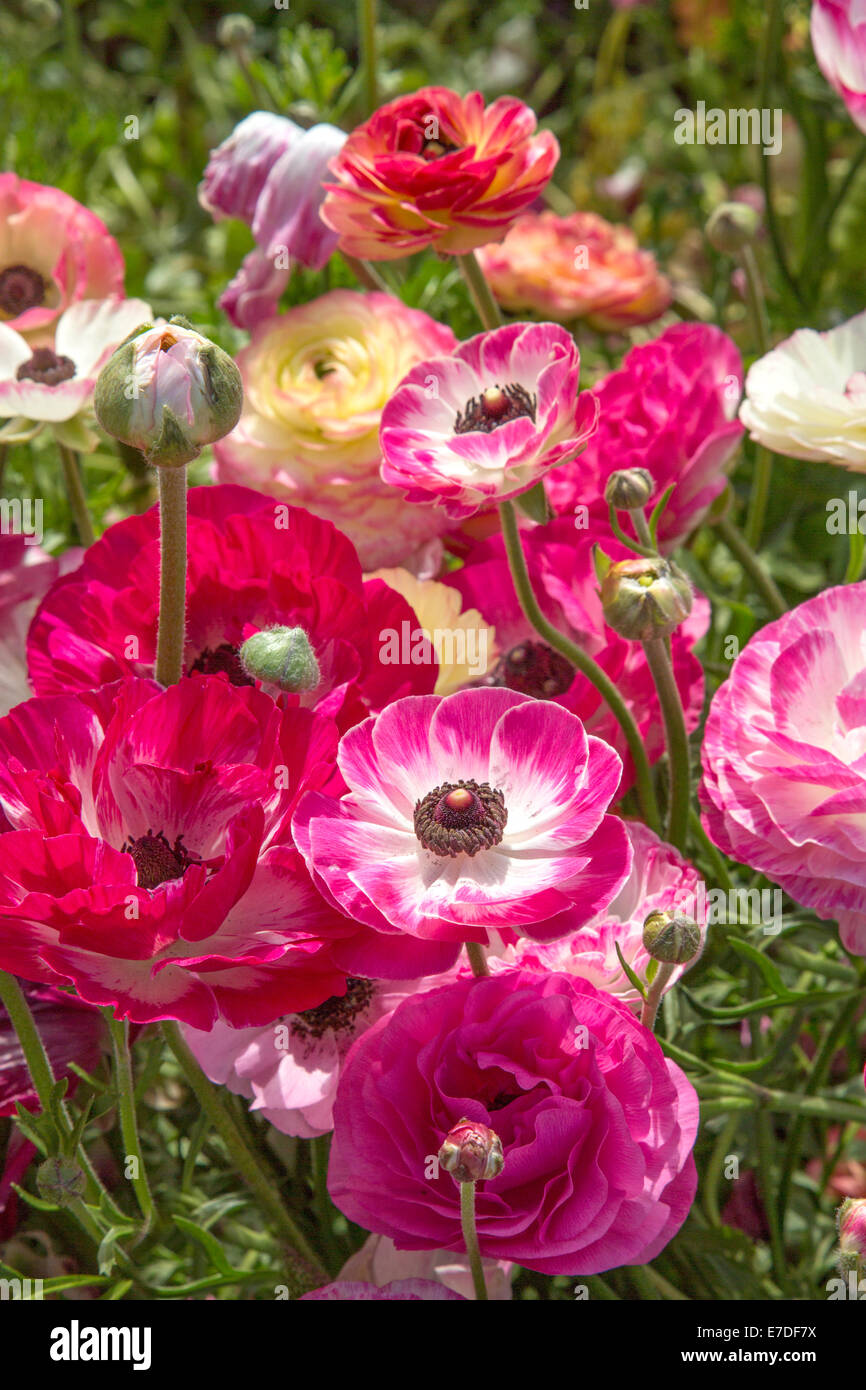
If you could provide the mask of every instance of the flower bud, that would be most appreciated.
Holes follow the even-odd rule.
[[[644,507],[648,502],[654,489],[654,480],[650,472],[642,467],[615,471],[609,478],[605,490],[605,500],[619,510],[629,510]]]
[[[718,206],[708,219],[705,230],[708,241],[715,250],[728,255],[735,255],[754,239],[758,229],[760,220],[756,210],[744,202],[727,202]]]
[[[501,1141],[494,1131],[485,1125],[463,1118],[450,1130],[443,1143],[438,1156],[440,1166],[450,1173],[455,1182],[474,1182],[497,1177],[504,1167],[504,1159]]]
[[[219,22],[216,31],[218,42],[226,47],[242,47],[248,45],[252,39],[255,32],[254,22],[247,15],[235,13],[224,16]]]
[[[854,1270],[859,1278],[866,1264],[866,1198],[847,1198],[837,1210],[836,1217],[839,1234],[838,1265],[840,1273],[844,1275]]]
[[[98,420],[109,435],[141,451],[149,463],[161,467],[180,467],[197,457],[202,447],[232,431],[240,416],[243,398],[241,374],[231,358],[177,315],[161,326],[145,324],[119,346],[100,374],[95,387],[94,407]]]
[[[86,1190],[86,1177],[79,1165],[70,1158],[58,1156],[46,1159],[37,1169],[36,1178],[37,1189],[42,1197],[60,1207],[66,1207],[83,1197]]]
[[[299,627],[275,626],[256,633],[244,642],[239,651],[240,660],[245,672],[252,678],[278,685],[282,691],[295,692],[313,690],[319,685],[321,677],[318,662],[306,633]]]
[[[646,918],[643,929],[643,945],[651,957],[659,962],[673,964],[684,964],[697,956],[701,943],[701,933],[697,923],[691,918],[681,913],[661,909],[651,912]]]
[[[689,579],[674,563],[661,558],[651,557],[617,562],[611,565],[602,581],[601,598],[605,621],[616,632],[627,639],[644,641],[669,635],[681,624],[691,611],[694,597]]]

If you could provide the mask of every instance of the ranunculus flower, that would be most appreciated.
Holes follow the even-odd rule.
[[[751,437],[776,452],[796,458],[838,464],[854,472],[866,472],[866,433],[863,428],[866,398],[866,311],[825,333],[802,328],[753,364],[746,377],[746,396],[739,414]]]
[[[817,63],[826,80],[843,99],[852,119],[860,131],[866,132],[866,11],[861,0],[813,0],[811,12],[811,37]]]
[[[446,528],[445,515],[410,507],[380,477],[379,427],[382,411],[400,382],[418,362],[452,350],[457,342],[451,330],[390,295],[337,289],[258,326],[237,359],[244,380],[245,408],[238,427],[215,447],[217,481],[243,483],[302,506],[334,522],[354,541],[366,569],[400,562]]]
[[[742,364],[736,345],[713,325],[685,323],[668,328],[657,339],[630,349],[621,367],[592,387],[600,406],[599,426],[579,460],[548,473],[544,484],[556,513],[570,514],[580,507],[587,507],[590,524],[609,533],[609,510],[603,494],[611,472],[642,466],[650,472],[656,485],[649,504],[650,510],[672,483],[676,485],[659,525],[659,540],[666,553],[683,541],[699,526],[711,504],[726,485],[726,476],[744,432],[736,417],[742,382]]]
[[[311,1007],[342,990],[345,978],[331,958],[321,933],[340,938],[354,929],[318,896],[288,835],[288,822],[301,788],[331,786],[336,732],[331,722],[300,708],[282,711],[261,691],[234,688],[221,678],[196,677],[164,690],[153,681],[131,680],[85,694],[31,699],[0,721],[0,805],[12,827],[3,834],[0,880],[0,967],[41,984],[73,984],[81,998],[139,1022],[175,1017],[207,1030],[219,1016],[239,1027],[268,1022],[286,1011]]]
[[[604,621],[592,555],[593,542],[601,540],[607,551],[625,556],[628,552],[609,539],[609,534],[577,530],[565,516],[540,527],[527,527],[520,533],[533,588],[545,617],[591,656],[617,685],[638,725],[651,762],[662,756],[665,746],[663,723],[655,686],[641,645],[618,636]],[[464,566],[445,577],[459,592],[465,605],[476,607],[495,630],[501,658],[482,680],[484,684],[504,686],[535,698],[554,701],[580,716],[588,731],[613,745],[624,762],[620,796],[634,778],[631,757],[619,723],[590,681],[541,639],[525,618],[516,595],[500,535],[472,546]],[[703,669],[692,649],[709,625],[709,604],[702,595],[696,595],[690,616],[671,636],[674,672],[690,731],[697,727],[703,706]]]
[[[433,1279],[468,1300],[476,1299],[468,1255],[440,1250],[424,1251],[399,1251],[389,1237],[371,1234],[358,1252],[347,1260],[340,1272],[341,1279],[356,1280],[382,1287],[400,1278]],[[511,1301],[513,1264],[508,1261],[482,1260],[486,1288],[490,1301]]]
[[[344,994],[331,998],[309,1010],[285,1016],[265,1026],[239,1029],[219,1021],[209,1033],[186,1027],[184,1036],[209,1079],[252,1101],[251,1107],[281,1132],[307,1139],[325,1134],[333,1128],[333,1106],[342,1065],[353,1042],[366,1029],[388,1013],[409,994],[434,982],[422,980],[385,984],[361,977],[348,977]]]
[[[2,430],[2,439],[31,438],[37,425],[64,425],[90,406],[100,371],[120,343],[151,313],[150,306],[141,300],[116,298],[103,300],[89,299],[72,304],[58,319],[52,345],[35,346],[8,325],[0,322],[0,420],[15,420],[15,425]]]
[[[10,172],[0,174],[0,320],[13,330],[39,342],[49,339],[53,323],[65,310],[78,301],[123,296],[124,264],[120,248],[101,220],[74,199],[57,188],[30,182]]]
[[[431,244],[439,253],[462,254],[501,237],[517,216],[535,200],[547,184],[559,156],[559,146],[551,132],[536,133],[535,113],[514,97],[501,97],[486,108],[480,91],[462,98],[444,87],[428,87],[384,105],[352,133],[329,167],[337,182],[329,185],[321,217],[339,236],[340,250],[361,259],[386,260],[407,256]]]
[[[488,928],[512,927],[538,939],[551,939],[591,919],[608,905],[628,875],[631,851],[622,821],[605,814],[621,777],[621,761],[609,746],[586,734],[580,720],[555,704],[536,701],[503,689],[474,689],[443,697],[427,696],[398,700],[342,738],[337,760],[349,793],[341,799],[313,792],[301,799],[293,824],[294,835],[321,890],[351,916],[381,932],[400,932],[440,942],[488,941]]]
[[[641,249],[630,227],[611,224],[593,212],[577,212],[563,218],[547,210],[541,213],[527,212],[516,221],[500,244],[491,244],[479,250],[478,260],[497,300],[512,313],[531,310],[547,318],[566,322],[581,318],[600,331],[622,329],[660,317],[672,300],[670,283],[659,272],[652,254]]]
[[[341,148],[347,135],[332,124],[322,123],[305,130],[286,117],[258,111],[245,118],[211,155],[199,191],[199,201],[215,218],[236,217],[250,225],[257,243],[219,302],[236,325],[250,329],[273,314],[290,275],[292,259],[314,269],[321,269],[333,253],[338,239],[318,215],[325,194],[322,184],[328,162]]]
[[[32,534],[0,535],[0,716],[4,715],[14,706],[32,694],[27,671],[26,648],[27,632],[40,600],[61,574],[75,568],[81,558],[81,550],[73,547],[57,559],[47,553],[35,542],[42,537]]]
[[[301,1296],[301,1300],[338,1301],[464,1301],[463,1296],[454,1292],[438,1281],[423,1279],[406,1279],[394,1281],[381,1287],[369,1283],[354,1281],[338,1281]]]
[[[319,686],[287,700],[325,711],[346,727],[399,695],[432,691],[438,670],[432,651],[422,664],[398,651],[393,661],[382,663],[381,632],[415,624],[412,610],[400,596],[378,579],[365,583],[353,545],[328,522],[247,489],[225,485],[194,488],[188,493],[188,562],[185,673],[222,674],[234,685],[253,684],[240,665],[237,648],[254,632],[277,625],[299,626],[306,632],[320,669]],[[91,689],[113,680],[154,674],[158,614],[159,512],[154,508],[112,525],[87,552],[80,569],[53,588],[44,601],[29,633],[29,667],[34,689],[39,695]]]
[[[760,630],[747,644],[711,703],[703,748],[704,779],[700,788],[707,834],[726,854],[764,874],[820,917],[838,920],[843,944],[855,954],[866,955],[866,792],[866,647],[866,582],[828,589]]]
[[[405,491],[408,501],[441,504],[452,518],[467,518],[484,506],[519,495],[535,484],[548,470],[581,452],[597,426],[598,404],[591,392],[578,393],[580,355],[572,336],[559,325],[515,323],[478,335],[459,345],[451,356],[425,360],[407,374],[384,409],[381,422],[382,478]]]
[[[696,1190],[696,1173],[691,1153],[698,1122],[698,1099],[687,1079],[625,1005],[573,976],[510,969],[483,979],[466,979],[410,998],[358,1040],[350,1053],[338,1091],[329,1172],[329,1192],[347,1218],[393,1239],[398,1249],[463,1249],[459,1187],[443,1169],[432,1177],[430,1164],[448,1131],[463,1118],[492,1127],[502,1142],[505,1165],[498,1177],[476,1184],[476,1219],[481,1253],[548,1274],[592,1275],[622,1264],[643,1264],[653,1259],[683,1224]]]
[[[641,940],[646,917],[655,910],[681,911],[698,920],[704,937],[706,929],[705,914],[701,912],[698,893],[701,881],[696,870],[672,847],[639,821],[625,822],[634,851],[631,874],[617,896],[599,917],[575,932],[554,942],[543,944],[526,939],[517,942],[512,956],[518,967],[566,973],[581,977],[633,1007],[640,1004],[640,997],[623,970],[616,948],[637,976],[645,981],[650,958]],[[684,965],[677,965],[666,988],[670,988],[697,960],[697,955]]]

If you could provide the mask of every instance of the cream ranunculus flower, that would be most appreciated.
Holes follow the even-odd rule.
[[[754,439],[777,453],[804,460],[832,462],[855,472],[866,472],[866,311],[825,333],[802,328],[752,365],[745,380],[745,397],[739,417]]]
[[[460,593],[449,585],[428,579],[421,579],[402,567],[380,569],[365,577],[380,579],[403,596],[418,617],[418,629],[427,634],[439,664],[439,671],[434,694],[445,695],[481,678],[495,662],[498,655],[494,628],[486,624],[480,612],[474,608],[463,610]]]

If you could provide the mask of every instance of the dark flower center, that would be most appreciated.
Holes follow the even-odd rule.
[[[478,783],[470,779],[442,785],[434,789],[416,804],[414,811],[414,827],[416,835],[423,847],[442,857],[454,857],[461,852],[473,856],[481,850],[495,846],[501,842],[507,817],[503,794],[486,783]]]
[[[16,317],[27,309],[41,305],[45,298],[46,285],[41,273],[25,265],[14,265],[5,268],[0,274],[0,311],[9,317]]]
[[[478,431],[488,433],[501,425],[518,418],[525,417],[535,421],[537,401],[522,385],[511,383],[502,388],[498,384],[488,388],[478,397],[470,398],[462,411],[458,413],[454,427],[455,433],[459,434]]]
[[[574,679],[575,669],[565,658],[543,642],[527,641],[517,645],[500,658],[481,683],[492,686],[505,687],[520,693],[540,699],[552,699],[568,691]]]
[[[373,996],[374,985],[371,980],[361,977],[347,977],[345,995],[332,997],[314,1008],[300,1012],[294,1018],[292,1030],[301,1036],[317,1039],[322,1037],[327,1030],[342,1031],[352,1028],[357,1017],[369,1004]]]
[[[181,878],[190,864],[197,862],[196,857],[186,850],[182,842],[183,836],[178,836],[172,846],[162,832],[155,834],[150,830],[144,835],[129,839],[122,847],[122,851],[130,854],[136,866],[138,888],[153,889],[165,882]]]
[[[189,670],[208,675],[222,673],[226,675],[233,686],[254,686],[255,682],[243,669],[237,650],[230,643],[224,643],[215,648],[206,647],[191,665]]]
[[[19,366],[16,373],[16,380],[32,380],[52,387],[75,376],[76,369],[74,362],[69,357],[56,355],[52,350],[46,347],[35,348],[32,357]]]

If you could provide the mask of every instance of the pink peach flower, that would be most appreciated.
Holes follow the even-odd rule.
[[[843,99],[852,119],[860,131],[866,132],[866,7],[861,0],[813,0],[811,12],[811,36],[817,63],[826,80]]]
[[[763,873],[818,916],[838,921],[843,944],[854,954],[866,955],[866,643],[866,582],[826,590],[760,630],[746,646],[711,703],[703,749],[704,776],[700,791],[707,834],[726,854]]]
[[[530,211],[519,217],[500,244],[491,244],[479,250],[478,260],[497,300],[511,312],[533,311],[545,317],[564,322],[582,318],[599,331],[622,329],[658,318],[671,303],[671,284],[659,273],[652,253],[641,250],[631,228],[612,224],[596,214],[582,211],[563,218],[549,211],[538,213]]]
[[[597,426],[598,404],[591,392],[578,393],[580,355],[572,337],[560,325],[515,323],[478,335],[461,344],[450,356],[424,361],[407,373],[383,411],[380,436],[383,457],[382,478],[405,492],[408,501],[441,504],[449,516],[464,519],[489,504],[511,498],[533,486],[550,469],[581,452]]]
[[[45,340],[57,318],[77,300],[100,299],[123,295],[124,265],[120,247],[97,216],[59,189],[25,180],[10,172],[0,174],[0,322],[31,339]]]
[[[516,98],[503,96],[486,108],[480,91],[463,98],[446,88],[431,86],[393,101],[379,109],[351,134],[329,166],[337,182],[328,186],[321,217],[340,237],[340,249],[353,257],[374,260],[399,259],[431,245],[440,253],[460,255],[502,236],[515,218],[541,194],[559,157],[558,142],[550,132],[537,133],[535,114]]]
[[[488,941],[487,928],[512,927],[538,939],[551,939],[593,918],[609,904],[629,873],[631,852],[622,822],[606,813],[620,780],[621,762],[611,747],[587,735],[580,720],[557,705],[528,699],[506,689],[469,689],[446,697],[420,696],[398,700],[342,737],[337,762],[349,792],[340,799],[313,793],[302,797],[293,821],[294,836],[321,891],[349,915],[381,932],[396,932],[439,942]]]

